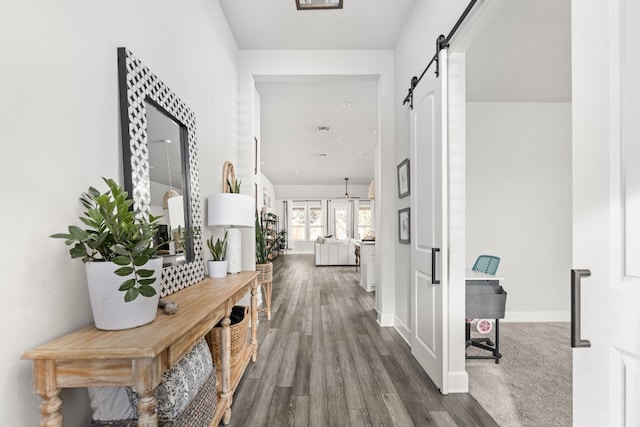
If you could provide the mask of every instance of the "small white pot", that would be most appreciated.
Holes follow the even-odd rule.
[[[208,260],[208,276],[211,278],[222,278],[226,276],[228,269],[228,261],[224,260],[222,261],[218,261]]]
[[[124,301],[125,292],[118,290],[121,284],[132,276],[126,277],[116,275],[114,271],[121,267],[111,262],[89,262],[85,264],[91,306],[95,324],[98,329],[109,330],[119,330],[132,328],[152,322],[157,315],[161,284],[162,258],[154,258],[140,268],[155,270],[153,277],[157,280],[152,284],[157,294],[151,297],[138,296],[135,300],[128,302]]]

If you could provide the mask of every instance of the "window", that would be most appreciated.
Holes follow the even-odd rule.
[[[309,206],[309,240],[313,241],[322,236],[322,210],[320,206]]]
[[[363,204],[362,201],[358,209],[358,231],[357,229],[359,239],[365,238],[369,232],[373,231],[373,225],[372,210],[370,204]]]
[[[335,238],[340,240],[347,239],[349,235],[348,232],[348,207],[337,207],[334,209],[335,223]]]
[[[306,240],[306,207],[297,207],[292,207],[291,226],[292,240]]]
[[[291,227],[291,235],[293,240],[304,241],[313,241],[322,235],[322,211],[320,201],[316,201],[312,202],[292,202]]]

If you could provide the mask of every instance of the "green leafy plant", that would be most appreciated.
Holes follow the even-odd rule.
[[[273,248],[274,240],[268,241],[267,236],[267,230],[262,227],[259,220],[258,214],[256,213],[255,225],[256,241],[256,264],[266,264],[269,260],[269,255]]]
[[[222,240],[218,238],[214,244],[212,235],[207,241],[207,245],[214,261],[222,261],[225,255],[227,246],[227,233],[226,231]]]
[[[287,232],[285,230],[281,230],[277,233],[275,241],[276,240],[275,244],[281,249],[284,249],[286,246],[286,236]]]
[[[227,183],[229,190],[228,192],[231,193],[239,194],[240,193],[240,189],[241,181],[237,180],[234,182],[233,183],[228,180],[227,179]]]
[[[91,186],[79,199],[86,210],[80,219],[87,228],[83,229],[74,225],[68,226],[68,233],[53,234],[49,237],[64,239],[67,246],[72,246],[69,252],[72,258],[81,258],[83,262],[98,261],[111,261],[120,267],[113,272],[119,276],[125,277],[133,274],[133,278],[126,279],[120,286],[119,290],[125,292],[124,299],[127,302],[135,300],[139,295],[150,297],[157,293],[151,285],[157,280],[151,277],[155,271],[142,268],[150,259],[156,256],[158,247],[152,244],[158,229],[160,217],[149,215],[148,219],[130,209],[134,202],[128,198],[128,193],[112,179],[102,178],[110,189],[103,194]]]

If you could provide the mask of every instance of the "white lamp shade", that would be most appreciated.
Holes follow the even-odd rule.
[[[216,193],[208,196],[208,225],[224,227],[232,226],[239,227],[252,227],[255,223],[255,205],[254,198],[248,195],[235,193]]]
[[[171,229],[176,229],[179,227],[185,228],[184,211],[184,203],[183,196],[177,196],[171,198],[167,200],[169,221]]]

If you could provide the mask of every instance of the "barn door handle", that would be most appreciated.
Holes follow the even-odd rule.
[[[584,269],[572,269],[571,272],[571,344],[572,348],[585,347],[591,347],[590,341],[581,339],[581,299],[580,295],[581,285],[581,279],[584,277],[589,277],[591,274],[590,270]]]
[[[432,264],[431,274],[432,280],[432,284],[440,284],[440,280],[436,280],[436,255],[439,251],[440,253],[440,248],[432,248],[431,258]]]

